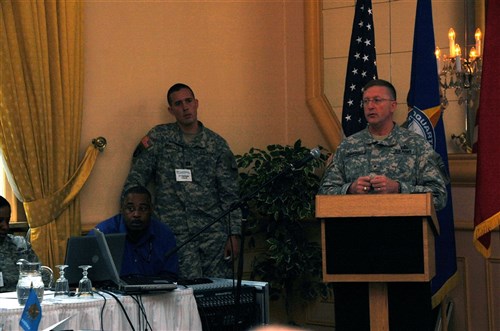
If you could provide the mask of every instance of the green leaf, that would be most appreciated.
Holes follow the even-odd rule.
[[[329,153],[320,146],[321,154],[319,158],[311,161],[300,170],[283,173],[284,169],[288,169],[290,164],[301,159],[310,153],[310,149],[302,145],[302,141],[298,139],[292,146],[287,145],[271,144],[264,149],[252,148],[246,153],[236,156],[239,172],[241,195],[252,194],[265,183],[279,174],[281,175],[256,193],[249,203],[252,217],[248,220],[248,228],[264,231],[267,238],[265,242],[266,248],[265,252],[257,255],[252,263],[252,276],[270,282],[274,296],[276,288],[283,295],[301,293],[303,299],[310,299],[323,292],[317,289],[324,285],[321,280],[321,248],[319,244],[319,238],[311,238],[307,236],[304,226],[304,221],[314,219],[314,201],[319,185],[324,165]]]

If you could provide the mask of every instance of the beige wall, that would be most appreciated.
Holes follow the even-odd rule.
[[[174,120],[166,111],[164,93],[174,82],[184,82],[192,86],[200,102],[199,117],[206,125],[225,137],[235,153],[243,153],[253,146],[262,147],[272,143],[289,144],[300,138],[311,148],[319,144],[328,147],[305,104],[304,23],[303,2],[294,0],[268,1],[253,0],[240,2],[226,1],[91,1],[85,2],[85,78],[82,152],[94,137],[105,136],[109,145],[99,158],[94,170],[82,193],[82,220],[85,227],[117,212],[117,200],[130,164],[131,155],[139,139],[154,125]],[[409,84],[415,5],[415,1],[374,1],[374,14],[379,76],[393,81],[399,92],[401,102],[396,119],[402,123],[406,116],[405,99]],[[354,1],[326,0],[323,9],[324,43],[325,93],[336,115],[340,116]],[[433,2],[436,42],[446,54],[448,28],[454,26],[460,39],[464,18],[463,0]],[[464,107],[459,105],[453,92],[447,92],[451,103],[445,113],[445,125],[449,140],[448,147],[450,153],[460,152],[449,136],[464,130]]]
[[[131,156],[139,140],[153,125],[174,120],[165,108],[165,91],[175,82],[185,82],[193,88],[200,102],[199,117],[206,125],[226,138],[234,153],[244,153],[251,147],[264,147],[271,143],[288,144],[300,138],[307,147],[326,145],[305,104],[303,3],[298,1],[89,1],[85,3],[85,78],[82,152],[94,137],[104,136],[109,144],[99,158],[91,176],[81,195],[83,225],[85,229],[118,211],[118,198],[130,164]]]

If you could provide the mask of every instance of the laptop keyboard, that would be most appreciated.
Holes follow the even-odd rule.
[[[170,280],[164,278],[151,276],[129,275],[131,276],[124,276],[120,278],[126,283],[130,285],[134,285],[153,284],[170,284],[174,283]]]

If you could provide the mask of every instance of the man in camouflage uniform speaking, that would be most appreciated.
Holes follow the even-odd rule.
[[[383,80],[373,80],[364,87],[363,98],[364,114],[368,124],[367,128],[344,139],[339,146],[323,177],[318,194],[322,195],[337,194],[376,194],[399,193],[418,193],[431,192],[435,209],[440,210],[446,206],[447,198],[446,186],[448,179],[441,158],[421,135],[400,127],[393,120],[393,113],[397,109],[396,92],[392,84]],[[390,283],[388,287],[389,294],[390,330],[430,330],[433,323],[430,298],[431,294],[429,283],[414,283],[423,284],[403,288],[407,283],[394,284]],[[336,330],[369,330],[368,287],[367,283],[334,283]],[[401,318],[410,311],[413,318]],[[411,308],[407,303],[412,302]]]
[[[125,189],[137,185],[145,185],[153,179],[155,186],[155,213],[159,219],[169,225],[176,237],[178,245],[183,243],[194,234],[229,209],[231,205],[239,200],[238,171],[234,156],[225,140],[220,136],[203,125],[197,118],[198,102],[189,86],[179,83],[172,86],[167,93],[168,110],[176,118],[176,122],[158,125],[151,129],[139,144],[134,154],[131,168],[125,184]],[[239,237],[241,229],[241,210],[235,210],[179,250],[180,277],[191,279],[205,277],[217,277],[226,278],[231,276],[232,257],[237,257],[239,250]]]
[[[8,292],[15,291],[19,276],[19,268],[16,263],[20,259],[24,259],[31,262],[37,262],[40,260],[32,249],[30,244],[26,241],[24,237],[12,235],[8,233],[11,214],[11,208],[9,202],[0,195],[0,292]]]
[[[332,161],[327,169],[320,185],[319,194],[374,194],[397,193],[418,193],[431,192],[436,210],[446,207],[447,197],[446,182],[442,160],[425,138],[414,132],[397,126],[393,121],[393,114],[397,107],[396,94],[394,87],[388,82],[381,80],[375,80],[368,83],[365,87],[363,97],[364,111],[368,124],[367,128],[343,140],[337,149]]]

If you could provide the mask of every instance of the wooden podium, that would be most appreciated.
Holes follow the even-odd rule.
[[[328,282],[369,282],[370,319],[371,330],[389,330],[389,322],[387,288],[387,282],[429,282],[435,274],[434,236],[440,232],[430,192],[423,194],[393,194],[335,195],[316,195],[316,218],[321,219],[321,235],[323,260],[323,281]]]

